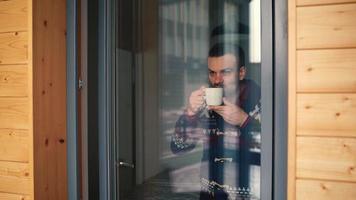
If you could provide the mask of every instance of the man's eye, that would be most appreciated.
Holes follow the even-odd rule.
[[[233,71],[231,70],[225,70],[221,73],[224,75],[227,75],[231,73]]]
[[[215,75],[215,72],[213,71],[209,71],[209,75],[211,76]]]

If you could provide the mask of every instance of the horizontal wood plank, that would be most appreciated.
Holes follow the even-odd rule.
[[[356,2],[356,0],[297,0],[297,6],[315,5],[321,5],[334,4],[345,3],[349,3]]]
[[[323,48],[333,48],[356,47],[356,4],[343,4],[341,5],[318,6],[312,7],[301,7],[297,8],[297,49]]]
[[[29,146],[29,142],[28,131],[26,130],[4,129],[0,129],[0,160],[13,161],[24,162],[28,162],[29,160],[29,155],[30,151]]]
[[[337,49],[333,50],[299,50],[297,53],[297,61],[298,65],[297,70],[297,82],[298,92],[356,92],[356,49]]]
[[[30,196],[26,195],[17,194],[13,194],[0,192],[0,200],[30,200]]]
[[[31,194],[31,179],[32,175],[30,174],[29,165],[28,163],[10,162],[0,161],[0,192],[10,193],[21,194]]]
[[[297,174],[296,172],[298,178],[309,178],[330,180],[349,181],[356,181],[356,138],[336,138],[320,137],[301,137],[297,137]]]
[[[343,94],[297,94],[297,135],[322,136],[339,136],[356,137],[356,94],[348,93]]]
[[[0,64],[19,64],[26,63],[27,61],[27,40],[28,42],[27,33],[25,32],[11,32],[7,33],[0,33]]]
[[[28,98],[18,97],[20,98],[15,98],[0,97],[0,128],[21,129],[28,129],[29,127],[29,103]]]
[[[340,199],[345,200],[355,200],[356,194],[356,183],[334,182],[326,181],[312,180],[298,179],[296,185],[296,190],[297,200],[336,200]]]
[[[28,29],[27,24],[28,19],[27,18],[27,0],[9,0],[5,1],[0,1],[0,32],[20,31],[24,31]]]
[[[28,94],[28,69],[26,65],[0,65],[0,97],[3,96],[27,96]]]

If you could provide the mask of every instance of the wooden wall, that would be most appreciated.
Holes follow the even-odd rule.
[[[9,0],[7,1],[0,1],[0,200],[14,200],[33,199],[33,141],[32,118],[32,84],[31,39],[32,26],[31,23],[31,0]]]
[[[66,89],[66,0],[0,0],[0,200],[57,199],[67,199],[66,148],[66,107],[65,103]]]
[[[289,140],[288,179],[288,200],[295,200],[313,199],[331,200],[339,199],[348,200],[356,199],[356,0],[289,0]]]

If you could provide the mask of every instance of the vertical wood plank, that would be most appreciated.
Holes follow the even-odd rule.
[[[289,0],[288,3],[288,178],[287,185],[288,183],[287,190],[288,190],[287,195],[288,200],[295,200],[296,196],[295,195],[296,184],[295,186],[296,154],[296,140],[295,142],[296,134],[296,0]]]
[[[34,131],[33,127],[34,122],[33,111],[33,0],[27,0],[28,12],[27,20],[28,22],[28,52],[27,50],[28,56],[27,54],[28,60],[27,71],[28,77],[27,82],[28,80],[28,89],[29,113],[28,111],[29,117],[29,128],[28,130],[29,134],[29,138],[28,136],[29,143],[28,145],[30,150],[29,155],[29,169],[31,176],[30,190],[31,192],[29,196],[29,198],[34,200],[35,199],[34,180],[34,150],[35,152],[34,145]]]
[[[35,199],[42,199],[61,200],[67,198],[66,141],[66,14],[66,1],[62,0],[55,0],[51,1],[45,0],[35,0],[33,3],[33,62],[33,95],[34,139],[34,150],[35,154],[34,158]]]

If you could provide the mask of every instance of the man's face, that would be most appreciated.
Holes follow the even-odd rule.
[[[224,89],[225,95],[229,96],[231,95],[235,95],[236,91],[237,82],[240,78],[241,81],[245,76],[246,72],[246,68],[245,67],[241,67],[239,71],[237,71],[238,67],[237,68],[238,62],[233,54],[225,54],[225,55],[218,57],[208,57],[208,61],[209,79],[210,85],[214,87],[223,87]]]
[[[237,65],[236,57],[231,54],[227,54],[219,57],[208,57],[208,61],[209,79],[211,85],[215,87],[222,87],[227,86],[233,83],[236,83],[237,75],[236,71]]]

